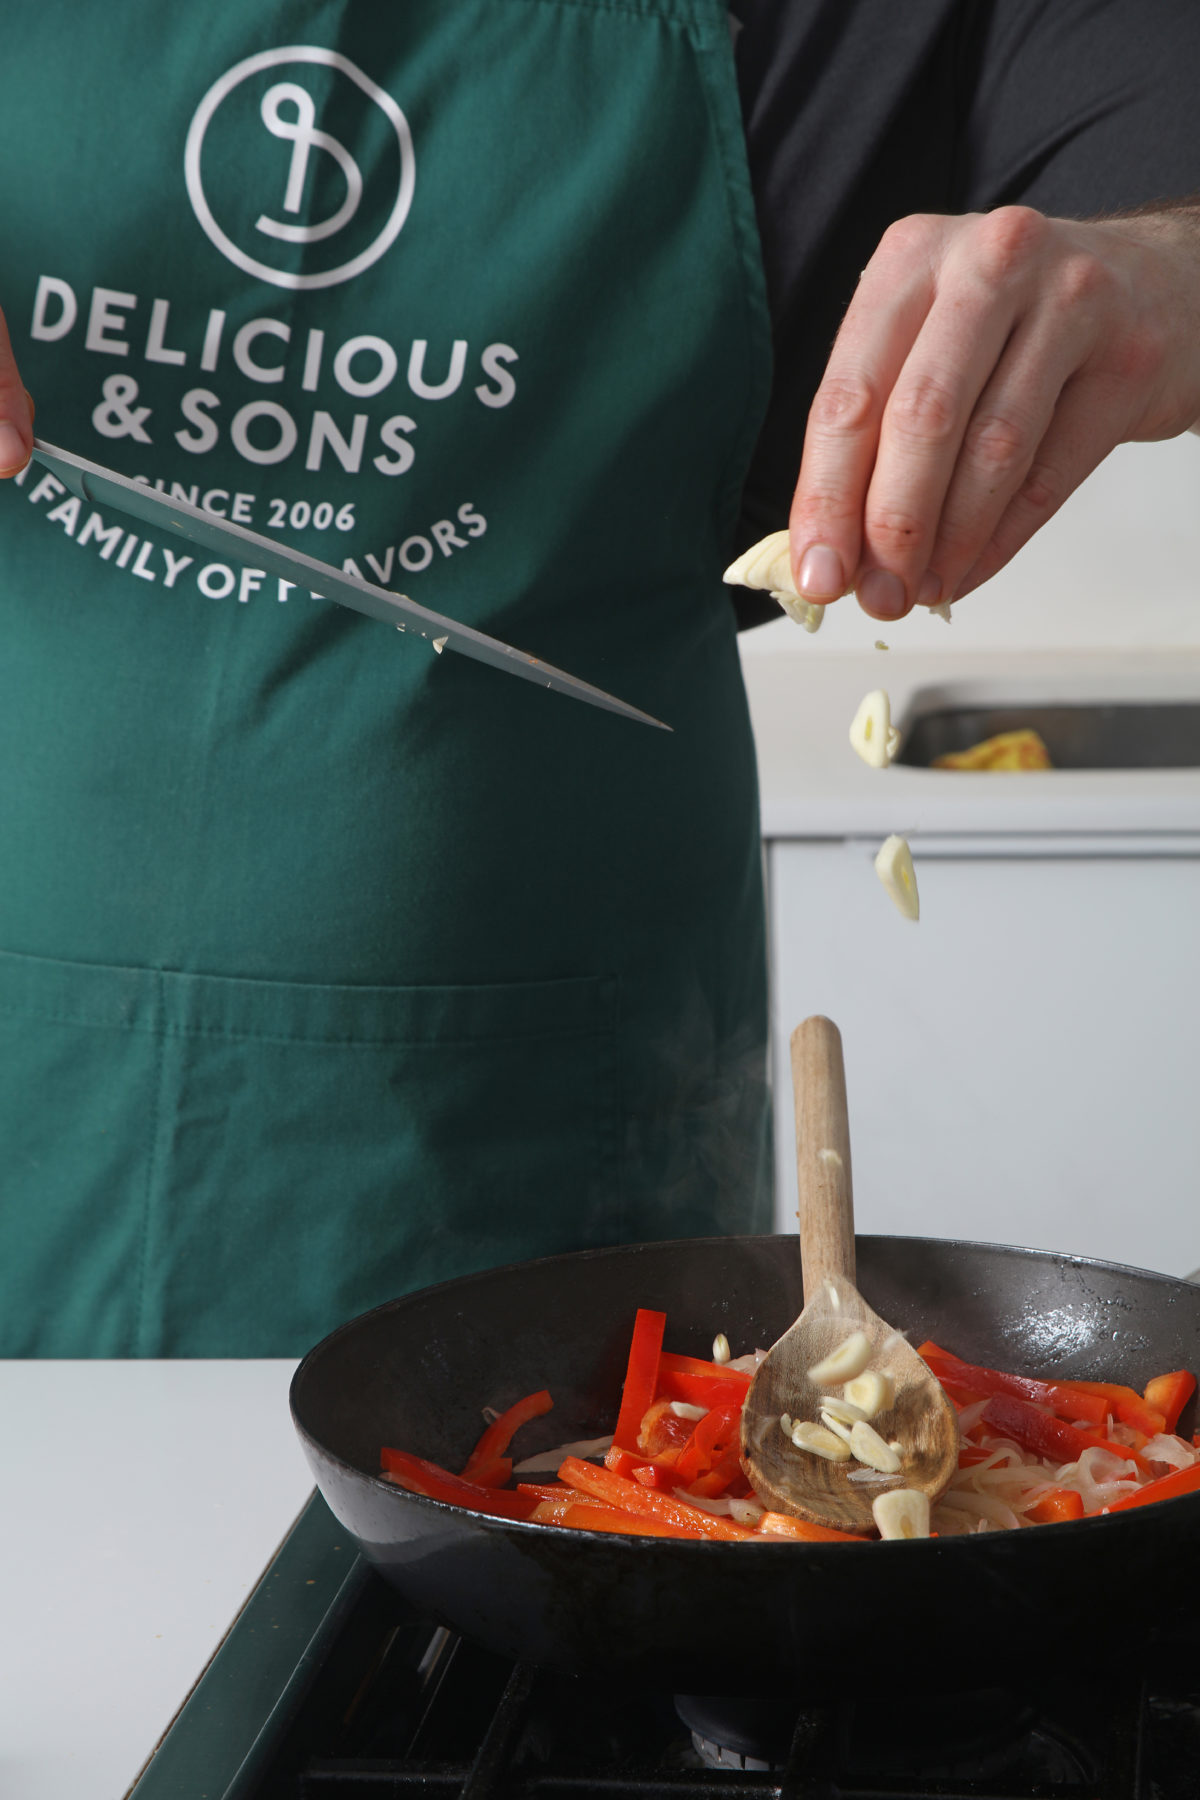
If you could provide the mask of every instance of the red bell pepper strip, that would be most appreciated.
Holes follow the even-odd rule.
[[[1146,1484],[1137,1490],[1114,1501],[1104,1511],[1110,1513],[1162,1500],[1171,1499],[1200,1489],[1200,1462],[1187,1468],[1173,1471]]]
[[[657,1398],[643,1417],[638,1434],[638,1449],[648,1458],[664,1458],[675,1460],[688,1442],[694,1430],[695,1421],[678,1415],[673,1410],[673,1401]]]
[[[1121,1384],[1098,1382],[1076,1382],[1070,1384],[1072,1388],[1102,1397],[1119,1420],[1150,1437],[1158,1434],[1165,1429],[1165,1420],[1162,1413],[1150,1405],[1132,1389]]]
[[[1163,1414],[1166,1432],[1174,1433],[1182,1408],[1195,1390],[1196,1378],[1191,1372],[1182,1370],[1153,1377],[1144,1390],[1144,1399],[1149,1406]]]
[[[1027,1401],[1005,1394],[994,1394],[989,1399],[983,1417],[985,1423],[1004,1436],[1039,1455],[1060,1463],[1077,1461],[1092,1439],[1069,1423],[1046,1414]],[[1120,1447],[1109,1443],[1105,1446],[1120,1453]]]
[[[767,1511],[759,1522],[757,1529],[759,1535],[786,1538],[815,1542],[850,1542],[863,1543],[869,1541],[864,1537],[831,1528],[827,1528],[792,1515],[787,1515]]]
[[[433,1463],[396,1449],[386,1447],[381,1450],[381,1464],[390,1476],[409,1491],[476,1511],[514,1519],[527,1519],[537,1502],[520,1494],[496,1490],[468,1481]]]
[[[740,1439],[740,1404],[712,1409],[698,1422],[675,1463],[679,1485],[689,1487],[701,1476],[705,1474],[721,1459],[731,1443]]]
[[[719,1405],[743,1404],[752,1378],[743,1371],[730,1370],[727,1366],[664,1351],[659,1359],[658,1392],[662,1397],[704,1406],[707,1410]]]
[[[630,1452],[638,1451],[638,1435],[642,1420],[654,1400],[666,1318],[665,1313],[640,1308],[636,1314],[618,1418],[613,1437],[614,1445]]]
[[[562,1483],[540,1483],[522,1482],[517,1485],[516,1492],[537,1502],[545,1500],[567,1499],[575,1497],[575,1490]]]
[[[917,1351],[947,1389],[979,1396],[1005,1394],[1051,1408],[1057,1415],[1070,1420],[1085,1419],[1103,1426],[1108,1409],[1103,1398],[1076,1383],[1039,1380],[964,1362],[930,1341],[926,1341]]]
[[[557,1502],[545,1502],[533,1515],[535,1522],[550,1523],[567,1527],[626,1535],[679,1538],[702,1542],[703,1534],[698,1531],[661,1520],[640,1517],[594,1501],[581,1501],[576,1495],[574,1504],[562,1505]]]
[[[468,1478],[467,1473],[470,1469],[469,1478],[478,1485],[496,1488],[504,1488],[511,1478],[513,1470],[513,1462],[511,1457],[497,1457],[472,1469],[470,1463],[463,1470],[464,1478]]]
[[[637,1516],[661,1520],[669,1524],[681,1525],[712,1539],[744,1541],[754,1535],[748,1528],[733,1523],[730,1519],[709,1514],[690,1506],[674,1497],[623,1478],[573,1457],[567,1457],[559,1469],[559,1478],[584,1493],[617,1506]]]
[[[472,1450],[462,1471],[463,1479],[476,1481],[482,1485],[500,1485],[511,1476],[511,1463],[498,1482],[485,1482],[482,1472],[504,1458],[515,1432],[528,1421],[551,1410],[553,1402],[549,1391],[541,1390],[514,1403],[489,1424]]]
[[[709,1470],[690,1484],[690,1491],[701,1497],[715,1498],[729,1491],[733,1484],[742,1474],[740,1428]]]
[[[1075,1490],[1058,1488],[1050,1490],[1028,1509],[1025,1516],[1030,1520],[1039,1523],[1070,1521],[1084,1516],[1084,1505],[1082,1495]]]
[[[623,1475],[628,1479],[632,1478],[634,1470],[641,1468],[646,1459],[639,1450],[623,1450],[619,1444],[611,1444],[604,1454],[604,1467],[610,1469],[614,1475]]]

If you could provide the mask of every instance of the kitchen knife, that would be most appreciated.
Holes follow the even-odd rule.
[[[32,455],[77,496],[95,505],[107,507],[282,579],[350,609],[459,652],[491,666],[636,721],[667,731],[672,727],[592,685],[507,644],[424,607],[406,597],[360,579],[248,529],[94,463],[35,438]]]

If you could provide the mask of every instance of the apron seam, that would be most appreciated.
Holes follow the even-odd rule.
[[[742,324],[742,351],[746,372],[743,417],[721,473],[713,516],[725,539],[731,539],[736,525],[745,478],[768,405],[772,380],[773,348],[759,233],[755,217],[743,124],[728,39],[717,51],[710,35],[694,22],[687,27],[696,54],[703,99],[722,172],[721,193],[732,247],[743,276],[738,286]],[[712,58],[723,53],[730,58],[729,80],[718,70]],[[732,99],[737,110],[737,135],[729,130],[728,99]]]
[[[588,12],[610,13],[676,27],[690,33],[697,27],[704,29],[691,6],[665,8],[656,4],[637,4],[635,0],[517,0],[520,4],[540,6],[559,12],[567,9]]]
[[[201,1039],[237,1043],[258,1043],[355,1049],[402,1048],[420,1049],[437,1048],[465,1049],[480,1045],[603,1038],[612,1034],[613,1026],[609,1023],[517,1033],[505,1032],[460,1036],[378,1036],[264,1032],[145,1023],[96,1021],[25,1007],[0,1007],[0,1014],[13,1018],[26,1018],[77,1029],[113,1032],[155,1037],[156,1041]]]
[[[155,1041],[154,1061],[151,1082],[151,1103],[148,1109],[147,1146],[147,1167],[143,1198],[131,1354],[144,1354],[149,1276],[151,1217],[154,1208],[162,1141],[165,1035],[159,1031],[152,1033]],[[156,1010],[161,1009],[161,981],[156,979],[154,989]]]

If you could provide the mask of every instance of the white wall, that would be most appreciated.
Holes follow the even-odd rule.
[[[868,650],[878,636],[895,648],[923,652],[1003,648],[1138,647],[1200,646],[1200,439],[1190,434],[1165,443],[1127,445],[1119,447],[1003,572],[956,607],[952,624],[919,612],[893,626],[879,626],[847,599],[830,608],[820,632],[809,638],[786,618],[741,636],[743,655],[758,656],[803,643],[815,654],[846,649]]]

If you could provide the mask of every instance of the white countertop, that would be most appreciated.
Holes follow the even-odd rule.
[[[758,752],[764,836],[770,838],[992,833],[1168,833],[1200,831],[1200,770],[1062,771],[1027,773],[968,773],[892,766],[882,771],[865,766],[848,744],[848,727],[864,694],[881,686],[889,692],[893,721],[903,732],[914,711],[950,706],[1079,701],[1200,700],[1200,649],[922,652],[894,649],[814,653],[799,631],[797,648],[742,656]]]
[[[0,1520],[8,1567],[0,1616],[0,1795],[5,1800],[121,1800],[308,1497],[313,1485],[291,1423],[287,1395],[293,1361],[68,1362],[0,1361],[0,1440],[3,1444]]]

